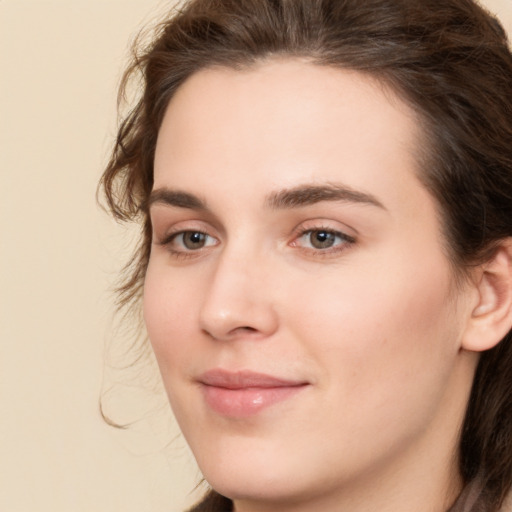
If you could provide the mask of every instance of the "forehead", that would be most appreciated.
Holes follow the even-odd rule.
[[[413,110],[375,79],[353,71],[320,66],[301,60],[273,59],[240,71],[227,68],[213,68],[200,71],[193,75],[180,87],[168,106],[158,138],[155,160],[155,188],[172,185],[184,189],[203,189],[207,191],[221,183],[240,193],[244,187],[250,187],[253,193],[270,189],[294,186],[301,182],[343,182],[356,189],[383,188],[395,195],[407,196],[407,191],[400,189],[404,181],[399,174],[407,173],[411,179],[417,170],[416,150],[421,144],[420,124]]]

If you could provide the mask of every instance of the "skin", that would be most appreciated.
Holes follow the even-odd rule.
[[[173,411],[207,481],[219,492],[233,499],[237,512],[268,511],[445,511],[461,490],[457,466],[457,441],[478,355],[462,348],[479,295],[471,282],[457,287],[444,247],[436,203],[419,181],[415,150],[423,140],[413,110],[379,84],[358,73],[316,66],[301,60],[271,60],[243,71],[218,68],[201,71],[190,77],[171,100],[160,130],[155,157],[155,184],[150,211],[154,237],[144,291],[145,322]],[[249,417],[225,417],[208,406],[198,376],[216,367],[231,371],[250,370],[307,383],[298,393]],[[314,197],[303,188],[337,186],[351,191],[342,198]],[[322,230],[331,232],[330,247],[318,247]],[[301,189],[293,202],[285,191]],[[197,204],[188,196],[170,194],[170,190],[193,195]]]

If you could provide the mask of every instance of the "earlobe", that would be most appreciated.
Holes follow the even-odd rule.
[[[508,238],[500,243],[491,259],[479,267],[478,278],[474,284],[478,295],[478,303],[473,307],[462,342],[462,348],[467,350],[480,352],[492,348],[502,340],[512,327],[512,238]]]

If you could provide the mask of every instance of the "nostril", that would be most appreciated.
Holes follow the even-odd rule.
[[[223,282],[214,290],[209,293],[201,307],[198,319],[201,330],[208,336],[217,340],[233,340],[238,338],[257,339],[271,335],[277,329],[278,319],[274,310],[268,299],[255,296],[242,295],[242,297],[232,295],[232,288],[222,288],[229,280]]]
[[[257,330],[259,329],[249,326],[240,326],[230,331],[229,335],[230,337],[238,335],[247,335],[260,332]]]
[[[214,339],[231,339],[238,334],[240,335],[244,333],[248,334],[249,333],[257,333],[259,329],[248,326],[240,326],[242,327],[237,327],[233,329],[224,335],[215,334],[215,333],[207,329],[203,329],[204,333]]]

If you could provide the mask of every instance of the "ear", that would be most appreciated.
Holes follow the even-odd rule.
[[[512,237],[501,242],[490,260],[480,266],[475,274],[474,286],[476,290],[476,303],[472,307],[472,311],[462,341],[462,348],[467,350],[480,352],[492,348],[498,344],[512,328]]]

